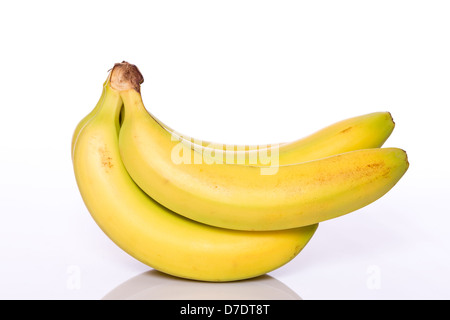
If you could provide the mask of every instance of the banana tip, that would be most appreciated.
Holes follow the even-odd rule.
[[[388,116],[390,119],[390,120],[395,127],[395,122],[391,112],[389,112],[387,111]]]
[[[408,169],[410,165],[408,156],[407,152],[403,149],[399,149],[401,153],[401,159],[405,161],[406,169],[406,170]]]
[[[404,149],[403,151],[405,155],[405,160],[407,168],[409,168],[410,165],[408,155],[406,151]]]

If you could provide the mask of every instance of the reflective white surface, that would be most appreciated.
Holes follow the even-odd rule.
[[[301,300],[300,296],[280,281],[267,275],[244,281],[217,283],[194,281],[172,277],[154,270],[152,270],[141,274],[126,281],[115,288],[104,297],[103,300]]]
[[[0,299],[105,299],[113,297],[119,299],[182,299],[189,295],[193,299],[209,298],[258,299],[262,298],[311,299],[448,299],[450,283],[448,272],[450,264],[449,238],[445,225],[449,221],[443,205],[438,212],[440,199],[445,199],[444,191],[433,189],[433,211],[424,211],[429,204],[418,200],[417,188],[408,185],[413,174],[393,192],[384,199],[364,209],[341,218],[322,223],[307,247],[293,261],[261,278],[224,284],[212,284],[173,278],[153,271],[117,248],[99,229],[86,211],[69,174],[61,174],[55,181],[55,188],[34,188],[25,201],[21,201],[19,192],[3,191],[16,194],[18,198],[2,202]],[[441,215],[441,223],[429,219]],[[70,181],[63,193],[64,178]]]
[[[201,297],[263,298],[268,296],[305,299],[450,299],[450,208],[449,204],[450,152],[448,146],[450,89],[450,3],[446,1],[419,2],[403,1],[328,1],[312,2],[284,1],[280,4],[267,1],[128,1],[126,7],[119,1],[79,1],[75,4],[58,1],[1,2],[0,7],[2,38],[1,62],[0,192],[0,299],[104,299],[112,296],[125,299],[182,298],[186,292]],[[166,277],[153,271],[117,248],[98,228],[87,211],[77,190],[70,158],[70,143],[75,125],[96,103],[108,70],[121,59],[137,64],[144,74],[143,97],[151,111],[171,127],[196,138],[226,143],[253,144],[295,140],[340,119],[376,111],[390,111],[397,125],[386,146],[404,148],[408,153],[411,167],[399,184],[382,199],[352,214],[322,223],[310,243],[294,260],[263,278],[228,284],[205,284]]]

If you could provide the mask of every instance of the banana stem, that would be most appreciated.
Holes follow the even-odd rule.
[[[123,91],[133,89],[139,93],[140,93],[140,85],[143,83],[144,79],[140,71],[136,66],[125,61],[121,63],[116,63],[111,71],[111,75],[110,84],[112,88],[118,91]]]

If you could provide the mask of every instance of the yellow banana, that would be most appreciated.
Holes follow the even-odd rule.
[[[172,140],[182,142],[203,156],[215,160],[219,160],[225,163],[231,159],[231,163],[249,165],[266,166],[270,165],[270,156],[278,155],[278,165],[293,164],[317,159],[356,150],[382,147],[393,131],[395,124],[389,112],[375,112],[346,119],[332,124],[304,138],[287,143],[248,146],[244,145],[234,145],[205,142],[182,134],[170,128],[149,112],[149,115],[170,133]],[[194,161],[195,154],[191,152],[191,161]]]
[[[249,166],[212,162],[204,157],[193,163],[179,158],[179,154],[190,154],[190,145],[172,140],[170,132],[166,130],[147,112],[138,88],[132,84],[127,87],[123,82],[120,93],[125,107],[125,118],[119,134],[119,146],[122,159],[127,170],[135,182],[151,197],[168,208],[191,219],[207,224],[220,227],[241,230],[277,230],[309,225],[335,218],[362,208],[383,196],[399,181],[409,166],[405,152],[397,148],[377,148],[353,151],[316,160],[291,165]],[[114,68],[111,81],[114,86]]]
[[[96,105],[93,110],[86,115],[77,125],[75,129],[72,138],[71,149],[72,161],[73,159],[73,152],[76,141],[80,132],[84,126],[88,123],[90,119],[92,119],[101,106],[105,97],[106,87],[106,86],[109,81],[109,76],[108,74],[108,78],[104,83],[102,89],[102,93]]]
[[[317,229],[317,224],[305,227],[279,231],[253,232],[230,230],[213,227],[187,219],[170,211],[147,196],[131,179],[120,158],[118,142],[119,118],[122,102],[118,92],[111,88],[108,84],[105,88],[105,96],[96,113],[82,128],[75,142],[73,160],[75,176],[82,197],[94,220],[110,239],[131,256],[155,269],[179,277],[207,281],[230,281],[250,278],[264,274],[281,266],[293,259],[309,241]]]

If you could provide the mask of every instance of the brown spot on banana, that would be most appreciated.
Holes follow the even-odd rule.
[[[109,154],[106,148],[101,148],[103,147],[99,148],[99,151],[101,159],[101,164],[103,168],[104,168],[106,172],[110,172],[108,171],[113,168],[112,158]]]
[[[350,131],[353,127],[349,127],[345,129],[340,132],[340,133],[344,134]]]

